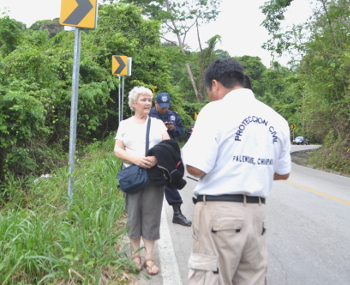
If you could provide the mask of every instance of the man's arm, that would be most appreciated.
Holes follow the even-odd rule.
[[[275,173],[274,174],[274,180],[287,180],[290,174],[290,173],[282,175]]]
[[[193,167],[189,165],[186,165],[186,168],[187,172],[193,176],[198,178],[202,178],[206,173],[197,168]]]

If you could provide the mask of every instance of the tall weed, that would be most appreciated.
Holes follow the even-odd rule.
[[[130,274],[135,273],[135,266],[129,260],[127,256],[128,248],[125,241],[126,230],[125,225],[124,200],[121,193],[116,187],[116,176],[120,163],[113,153],[113,140],[111,136],[105,142],[96,142],[84,150],[84,156],[77,160],[74,176],[74,189],[72,197],[68,197],[67,191],[68,179],[66,167],[52,170],[50,174],[51,178],[33,178],[24,185],[16,180],[10,184],[6,191],[11,197],[0,210],[0,284],[105,284],[114,281],[120,284],[131,284],[133,279]]]

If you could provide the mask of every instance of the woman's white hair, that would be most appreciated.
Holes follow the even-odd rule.
[[[151,99],[153,99],[153,95],[152,91],[148,88],[141,86],[136,86],[129,92],[128,99],[129,99],[128,103],[131,110],[133,112],[135,111],[134,106],[133,108],[132,103],[136,103],[138,99],[138,97],[142,94],[146,94],[151,96]]]

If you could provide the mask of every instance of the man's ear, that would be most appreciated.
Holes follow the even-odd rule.
[[[213,94],[217,94],[220,88],[220,82],[216,81],[218,80],[213,79],[212,82],[212,91],[215,93]]]
[[[212,82],[212,88],[213,90],[216,86],[217,88],[217,82],[218,84],[217,80],[213,79]]]

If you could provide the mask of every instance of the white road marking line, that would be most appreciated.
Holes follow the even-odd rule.
[[[159,253],[161,272],[163,279],[163,285],[183,285],[180,277],[180,273],[175,254],[171,238],[168,221],[167,220],[165,211],[164,207],[168,207],[168,204],[164,202],[161,215],[160,238],[157,242]]]

